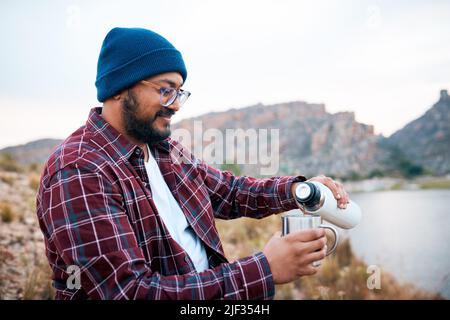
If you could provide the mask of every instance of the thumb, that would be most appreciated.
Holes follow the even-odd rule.
[[[281,239],[281,233],[282,232],[278,231],[277,232],[276,231],[268,241],[266,245],[266,246],[268,245],[269,246],[275,244],[273,243],[278,243]]]
[[[274,233],[272,237],[275,238],[280,238],[281,236],[281,231],[278,231]]]

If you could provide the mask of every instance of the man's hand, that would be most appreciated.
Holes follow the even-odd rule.
[[[326,255],[326,239],[324,229],[320,228],[310,229],[294,232],[281,237],[279,232],[273,236],[266,245],[263,251],[269,263],[273,278],[274,284],[281,284],[290,282],[304,275],[311,275],[316,274],[320,267],[313,267],[311,262],[322,260]]]
[[[342,183],[335,181],[332,179],[323,175],[319,175],[308,180],[306,181],[316,181],[321,183],[328,187],[332,192],[337,201],[337,203],[338,207],[344,209],[346,208],[349,201],[349,196],[347,192],[346,192]],[[292,194],[295,194],[295,189],[298,183],[294,183],[292,186]]]

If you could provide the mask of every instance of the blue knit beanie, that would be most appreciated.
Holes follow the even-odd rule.
[[[181,53],[175,49],[173,45],[162,36],[152,31],[139,28],[113,28],[106,36],[103,42],[98,61],[96,83],[98,100],[102,102],[139,81],[166,72],[180,72],[184,82],[187,76],[187,71]]]

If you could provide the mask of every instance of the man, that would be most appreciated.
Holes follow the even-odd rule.
[[[181,89],[187,74],[181,54],[163,37],[149,30],[139,29],[113,28],[106,37],[99,56],[96,84],[99,100],[104,106],[92,109],[86,124],[69,136],[53,153],[47,162],[42,176],[37,199],[37,214],[45,240],[47,256],[52,269],[57,299],[266,299],[274,297],[274,284],[288,283],[301,276],[314,274],[319,270],[310,263],[325,258],[326,240],[323,229],[306,230],[281,237],[277,234],[268,242],[263,251],[230,263],[225,257],[213,218],[230,219],[244,216],[258,218],[298,208],[292,192],[296,182],[305,181],[304,177],[277,177],[266,179],[233,176],[230,172],[222,172],[197,159],[170,137],[170,120],[191,94]],[[349,197],[341,185],[326,177],[321,176],[313,179],[325,183],[331,189],[344,207]]]

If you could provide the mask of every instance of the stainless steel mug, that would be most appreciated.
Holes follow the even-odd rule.
[[[331,248],[327,251],[326,256],[327,256],[335,251],[338,243],[339,238],[337,230],[332,226],[322,224],[322,220],[320,216],[306,215],[303,214],[298,210],[286,214],[281,217],[282,221],[282,236],[286,235],[289,233],[305,229],[322,228],[331,230],[334,234],[335,240]],[[313,262],[313,266],[320,266],[320,261]]]

